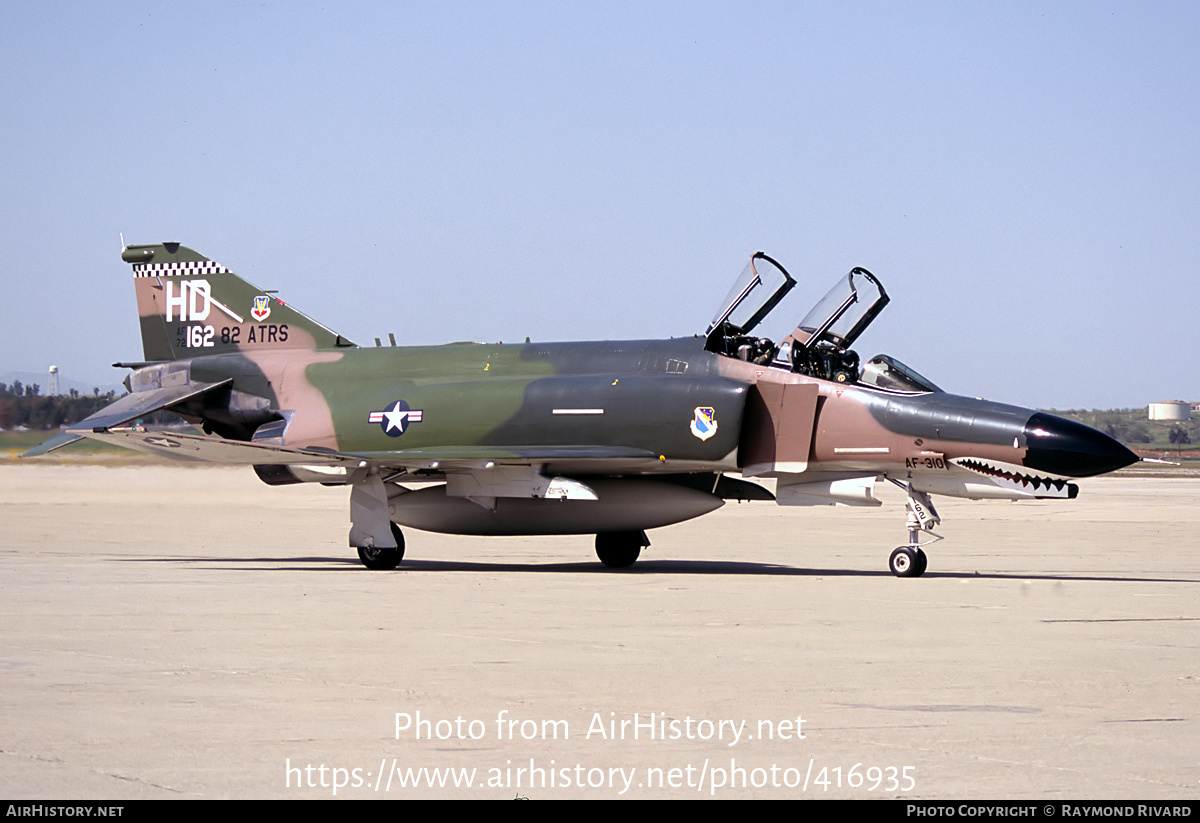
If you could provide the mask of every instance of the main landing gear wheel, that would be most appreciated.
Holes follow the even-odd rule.
[[[369,570],[391,570],[396,568],[403,558],[405,545],[401,530],[395,523],[391,523],[390,528],[397,545],[395,548],[357,547],[358,555],[363,565]]]
[[[642,548],[650,545],[644,531],[598,533],[596,539],[596,553],[603,565],[609,568],[627,568],[633,565],[639,557]]]
[[[921,548],[912,549],[907,547],[899,547],[893,551],[889,559],[889,566],[892,573],[899,577],[919,577],[927,570],[927,556]]]

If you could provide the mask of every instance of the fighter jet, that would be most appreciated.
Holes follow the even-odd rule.
[[[976,499],[1071,499],[1079,492],[1073,479],[1111,472],[1139,459],[1119,442],[1079,423],[1028,409],[950,394],[899,361],[882,353],[864,362],[850,347],[890,300],[876,276],[853,268],[779,344],[752,333],[797,282],[780,264],[761,252],[753,255],[703,334],[673,339],[593,342],[360,347],[188,247],[166,243],[124,247],[121,258],[132,265],[145,359],[115,366],[132,369],[125,381],[129,394],[25,454],[39,455],[86,437],[173,459],[248,465],[269,485],[311,482],[350,487],[350,543],[367,569],[393,570],[405,554],[402,527],[462,535],[595,534],[596,555],[608,568],[630,567],[650,542],[645,531],[710,513],[728,500],[771,501],[784,506],[833,505],[879,506],[874,484],[883,479],[905,490],[907,541],[890,552],[889,569],[900,578],[921,576],[940,520],[930,494]],[[140,423],[155,411],[171,411],[198,428],[166,432]]]

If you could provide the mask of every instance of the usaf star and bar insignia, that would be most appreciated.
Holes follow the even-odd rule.
[[[398,437],[406,431],[409,424],[422,421],[423,411],[411,409],[405,401],[397,400],[386,409],[378,411],[371,411],[368,416],[368,422],[380,424],[383,433],[391,437]]]

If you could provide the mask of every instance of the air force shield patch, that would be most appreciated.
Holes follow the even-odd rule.
[[[694,418],[690,425],[691,433],[696,437],[702,440],[706,440],[713,436],[716,432],[718,427],[715,417],[715,409],[711,407],[697,407],[694,411]]]
[[[256,320],[260,322],[264,321],[270,314],[269,299],[267,295],[254,296],[252,303],[251,316]]]

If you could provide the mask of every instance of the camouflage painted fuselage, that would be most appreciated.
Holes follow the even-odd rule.
[[[703,514],[729,498],[771,499],[766,488],[727,475],[774,479],[780,504],[878,504],[871,490],[877,477],[891,479],[918,496],[929,492],[976,498],[1074,497],[1076,489],[1067,479],[1110,471],[1135,459],[1124,447],[1087,427],[1034,411],[935,391],[901,391],[851,379],[841,382],[798,372],[781,358],[740,359],[715,350],[709,337],[610,342],[359,347],[204,257],[178,244],[127,247],[122,258],[133,264],[145,359],[128,378],[131,394],[31,453],[42,453],[84,435],[175,458],[249,464],[269,483],[316,481],[352,486],[352,545],[388,546],[390,520],[433,530],[480,534],[618,532],[649,528]],[[175,411],[210,435],[150,432],[136,424],[139,417],[160,409]],[[411,483],[444,483],[416,491]]]

